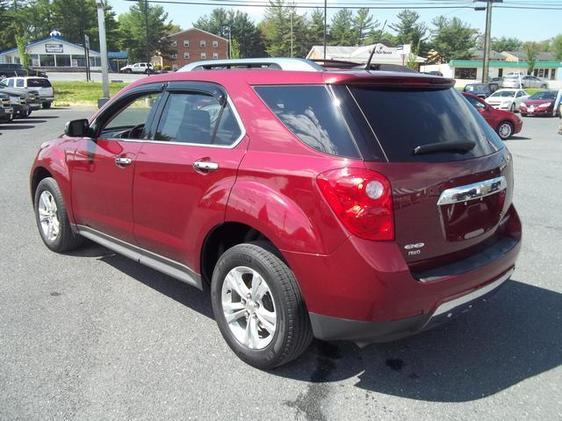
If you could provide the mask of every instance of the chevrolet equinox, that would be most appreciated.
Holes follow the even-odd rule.
[[[290,70],[280,67],[183,71],[143,78],[123,89],[89,119],[68,122],[63,136],[42,144],[31,170],[31,189],[38,230],[46,246],[57,253],[72,250],[85,238],[200,289],[209,284],[213,311],[221,333],[232,350],[245,362],[262,369],[277,367],[299,356],[314,338],[368,343],[389,341],[426,330],[463,312],[508,281],[520,249],[521,223],[513,204],[513,169],[511,155],[493,130],[453,86],[455,81],[432,75],[381,71],[321,69],[315,63],[307,70]]]

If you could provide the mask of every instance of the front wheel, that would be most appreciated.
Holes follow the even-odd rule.
[[[225,252],[220,258],[214,270],[211,285],[212,307],[220,331],[230,348],[245,362],[260,369],[270,369],[284,364],[296,358],[304,352],[312,340],[312,333],[309,317],[294,274],[268,243],[248,243],[234,246]]]
[[[516,107],[515,103],[512,103],[510,107],[510,112],[515,113],[516,111]]]
[[[500,137],[502,140],[506,140],[510,138],[512,136],[514,128],[513,127],[512,123],[508,122],[509,121],[504,121],[503,123],[502,121],[498,127],[497,132]]]
[[[34,204],[36,220],[42,240],[49,249],[56,252],[62,252],[71,250],[76,248],[82,243],[82,238],[72,232],[68,218],[66,209],[60,189],[56,181],[52,178],[48,177],[40,181],[35,192],[34,199]]]

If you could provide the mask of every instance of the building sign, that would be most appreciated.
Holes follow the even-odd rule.
[[[62,43],[46,43],[45,46],[45,52],[48,53],[62,53],[64,52],[64,48]]]

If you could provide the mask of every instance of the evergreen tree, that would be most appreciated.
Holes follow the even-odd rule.
[[[420,16],[417,12],[410,10],[404,10],[397,15],[398,22],[389,27],[397,33],[397,39],[400,44],[412,44],[412,52],[417,53],[415,54],[423,53],[425,49],[424,42],[427,38],[428,30],[425,24],[419,21]]]
[[[453,59],[471,59],[471,50],[476,44],[476,40],[478,35],[478,31],[456,17],[449,19],[443,16],[439,16],[432,21],[435,27],[433,31],[432,46],[439,54],[445,63]]]
[[[371,32],[375,29],[379,27],[379,21],[373,21],[373,17],[370,15],[370,11],[366,7],[358,10],[353,20],[353,45],[363,45]]]
[[[144,0],[140,0],[130,8],[128,12],[120,15],[118,19],[123,44],[128,47],[129,55],[129,61],[143,61],[148,60],[157,53],[166,57],[172,54],[171,40],[168,37],[172,28],[168,20],[168,15],[160,5],[155,6],[147,5]],[[148,26],[145,24],[148,20]]]
[[[347,46],[354,45],[356,39],[353,28],[353,15],[351,11],[345,8],[339,10],[332,18],[330,30],[330,44],[332,45]]]

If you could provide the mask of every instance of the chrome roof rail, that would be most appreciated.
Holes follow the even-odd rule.
[[[325,69],[318,64],[310,60],[298,58],[249,58],[247,59],[204,60],[193,62],[186,65],[177,70],[179,72],[205,70],[222,70],[234,68],[243,69],[255,69],[262,68],[275,70],[298,71],[324,71]]]

